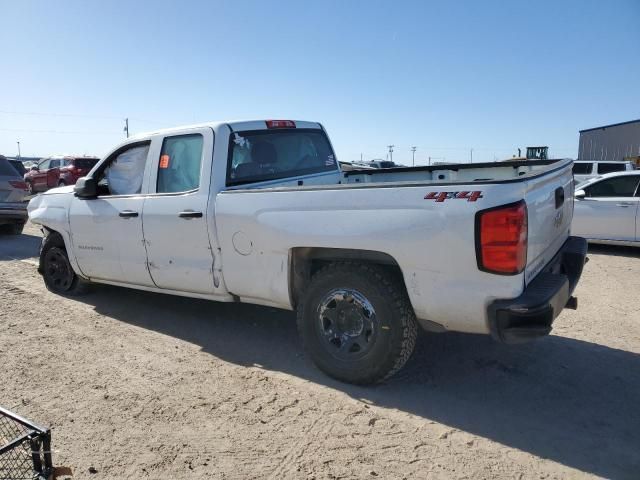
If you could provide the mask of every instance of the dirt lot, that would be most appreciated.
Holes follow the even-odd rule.
[[[579,289],[580,310],[566,312],[557,320],[552,337],[519,347],[502,346],[485,337],[455,334],[421,335],[416,352],[405,369],[386,384],[369,389],[337,383],[319,373],[300,351],[292,313],[254,306],[221,304],[102,286],[77,299],[60,298],[46,291],[34,264],[39,242],[37,230],[30,226],[21,237],[0,237],[0,404],[53,429],[54,463],[73,468],[74,478],[112,479],[116,478],[193,479],[216,478],[380,478],[479,479],[483,478],[536,479],[600,477],[640,479],[640,250],[594,247]]]

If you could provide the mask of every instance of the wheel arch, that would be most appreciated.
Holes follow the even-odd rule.
[[[46,239],[53,235],[58,236],[62,241],[62,245],[65,249],[70,263],[76,275],[83,279],[88,280],[88,277],[85,276],[80,269],[71,244],[71,239],[68,233],[63,231],[59,231],[47,226],[41,225],[45,238],[43,240],[43,247]],[[42,274],[43,265],[42,264],[42,248],[41,250],[38,263],[38,272]]]
[[[290,250],[289,259],[289,292],[291,305],[295,310],[314,273],[329,263],[342,262],[351,262],[377,265],[382,267],[399,281],[406,292],[407,291],[402,270],[395,258],[384,252],[368,250],[315,247],[295,247]]]

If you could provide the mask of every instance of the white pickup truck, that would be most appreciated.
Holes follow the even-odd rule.
[[[342,381],[364,384],[381,381],[402,367],[414,348],[418,325],[429,331],[451,331],[490,334],[499,341],[514,343],[549,334],[554,318],[566,307],[576,308],[573,292],[585,262],[586,241],[569,235],[574,203],[571,160],[488,163],[342,172],[324,128],[319,123],[283,120],[211,123],[165,130],[130,138],[107,155],[74,187],[55,188],[30,200],[29,219],[44,229],[39,269],[49,290],[62,294],[76,294],[88,281],[226,302],[246,302],[297,311],[299,331],[307,351],[321,370]]]

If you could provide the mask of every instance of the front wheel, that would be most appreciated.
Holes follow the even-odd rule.
[[[313,277],[302,302],[298,307],[298,327],[302,340],[314,363],[326,374],[341,381],[357,384],[369,384],[379,382],[391,376],[405,364],[414,349],[417,335],[417,325],[414,313],[401,281],[379,266],[351,263],[333,263],[318,271]]]
[[[78,277],[73,270],[69,261],[62,237],[57,233],[53,233],[44,238],[40,258],[40,269],[47,289],[57,294],[66,295],[79,295],[86,292],[87,283]]]
[[[36,193],[33,185],[31,181],[26,181],[28,182],[25,182],[27,186],[27,191],[28,195],[33,195]]]

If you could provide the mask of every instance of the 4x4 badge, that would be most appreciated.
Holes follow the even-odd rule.
[[[424,199],[429,200],[435,200],[435,202],[443,202],[448,199],[465,199],[470,202],[476,202],[479,198],[483,198],[482,191],[461,191],[459,192],[430,192],[425,195]]]

